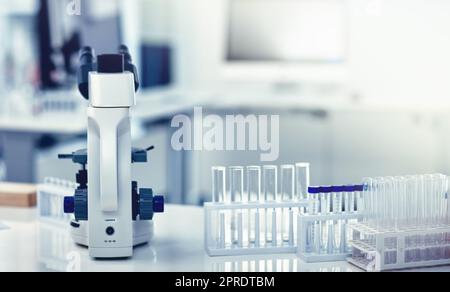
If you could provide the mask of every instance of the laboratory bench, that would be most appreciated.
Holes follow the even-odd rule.
[[[37,218],[37,209],[26,209],[0,208],[0,272],[7,271],[40,271],[44,272],[61,271],[93,271],[132,272],[136,271],[153,272],[283,272],[362,272],[359,269],[345,262],[307,264],[298,259],[296,255],[273,255],[229,257],[208,257],[204,251],[203,222],[203,209],[199,207],[168,205],[164,214],[160,214],[155,219],[155,235],[151,244],[140,246],[135,249],[133,258],[117,260],[94,260],[89,257],[87,248],[73,244],[67,226],[42,222]],[[420,270],[424,271],[435,271],[450,272],[450,267],[438,267]]]

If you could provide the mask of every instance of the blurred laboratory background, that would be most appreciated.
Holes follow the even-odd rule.
[[[74,181],[77,166],[57,159],[57,154],[77,150],[86,146],[86,103],[76,90],[76,73],[79,49],[88,44],[99,53],[114,52],[120,43],[127,44],[138,67],[142,86],[133,115],[134,145],[138,147],[156,146],[147,165],[133,167],[134,176],[173,203],[198,205],[211,197],[211,166],[260,165],[260,153],[253,151],[192,151],[177,152],[171,146],[171,119],[178,114],[193,115],[194,106],[202,106],[205,112],[219,115],[280,114],[280,157],[273,164],[311,162],[311,183],[323,185],[358,183],[365,177],[441,172],[450,174],[450,0],[125,0],[0,0],[0,181],[39,183],[49,176]]]

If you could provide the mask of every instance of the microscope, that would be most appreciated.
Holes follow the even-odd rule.
[[[87,148],[68,154],[60,154],[59,159],[69,159],[82,167],[75,177],[78,185],[74,195],[64,199],[64,212],[70,214],[74,214],[75,219],[70,223],[72,236],[76,243],[89,248],[89,253],[92,258],[127,258],[133,256],[133,247],[148,243],[153,235],[153,221],[154,213],[164,213],[164,197],[154,196],[151,188],[138,188],[138,182],[132,181],[131,174],[132,163],[147,163],[147,153],[155,147],[140,149],[132,148],[130,118],[130,108],[135,105],[135,93],[140,86],[136,68],[132,63],[132,58],[126,46],[121,46],[116,54],[95,55],[90,47],[82,48],[80,56],[80,67],[78,73],[78,88],[82,96],[90,102],[87,112],[88,124]]]

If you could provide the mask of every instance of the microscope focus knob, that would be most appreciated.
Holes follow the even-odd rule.
[[[67,214],[73,214],[75,211],[75,198],[73,197],[64,197],[64,213]]]
[[[154,213],[163,213],[164,211],[164,204],[165,206],[164,197],[162,196],[155,196],[153,200],[153,209]]]
[[[77,221],[87,221],[88,219],[88,190],[86,189],[77,189],[75,193],[74,199],[75,203],[74,211],[75,217]]]
[[[162,196],[153,196],[153,190],[151,189],[140,189],[140,220],[152,220],[154,215],[154,213],[163,213],[164,211],[164,197]]]
[[[139,210],[140,220],[152,220],[154,215],[153,208],[153,190],[151,189],[140,189],[139,192],[140,202],[139,206]]]

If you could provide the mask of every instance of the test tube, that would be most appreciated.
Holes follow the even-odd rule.
[[[374,204],[374,179],[370,178],[363,178],[363,186],[362,199],[364,207],[364,213],[363,211],[364,217],[363,222],[369,226],[374,228],[376,220]],[[374,246],[375,242],[375,236],[369,236],[363,239]]]
[[[212,194],[213,198],[212,198],[214,203],[224,203],[226,200],[226,168],[224,167],[213,167],[212,170]]]
[[[234,203],[239,203],[243,202],[243,190],[244,172],[244,168],[240,166],[234,166],[229,168],[230,174],[230,190],[231,202]]]
[[[362,199],[364,207],[364,213],[365,215],[363,221],[368,224],[370,225],[372,221],[373,213],[371,202],[372,200],[372,188],[373,190],[372,183],[372,178],[364,178],[363,181],[363,188]]]
[[[230,178],[230,194],[232,203],[242,203],[243,199],[243,188],[244,168],[240,166],[234,166],[229,168]],[[241,215],[241,211],[232,211],[231,220],[232,240],[234,244],[238,244],[239,240],[242,236],[241,232],[243,232],[243,227],[238,225],[244,222],[238,220]]]
[[[446,195],[446,199],[447,203],[446,208],[446,224],[450,224],[450,203],[449,184],[449,180],[447,176],[446,181],[445,187]],[[450,246],[447,246],[446,250],[445,251],[445,259],[450,259]],[[445,238],[447,244],[449,244],[450,242],[450,233],[446,233]]]
[[[278,170],[277,166],[268,165],[263,167],[264,189],[264,199],[266,203],[273,203],[277,201],[278,194],[277,190],[278,182]],[[265,210],[265,234],[266,244],[270,243],[275,247],[277,243],[276,232],[277,234],[276,217],[276,212],[275,208],[270,208]]]
[[[247,169],[247,188],[248,202],[253,203],[259,203],[261,200],[261,168],[258,166],[248,166]],[[249,243],[259,247],[260,243],[260,214],[259,209],[251,209],[249,212],[248,231]]]
[[[386,185],[385,189],[386,193],[386,197],[385,204],[384,208],[386,209],[387,219],[389,223],[389,228],[394,229],[396,228],[395,223],[395,218],[394,214],[397,207],[394,203],[395,197],[399,195],[398,194],[395,187],[395,183],[396,181],[394,177],[387,177],[385,180]]]
[[[321,201],[320,206],[321,207],[320,214],[323,215],[327,215],[332,213],[332,199],[331,199],[334,188],[330,186],[326,186],[321,188],[320,201]],[[330,237],[329,233],[331,228],[330,227],[333,223],[333,221],[321,221],[321,227],[322,252],[328,253],[331,248],[333,240],[331,242],[329,241]]]
[[[308,233],[307,240],[307,249],[309,252],[320,253],[321,251],[321,241],[320,222],[316,221],[312,223],[308,228],[307,235]],[[320,187],[309,187],[308,190],[310,200],[313,200],[311,211],[311,215],[319,215],[320,211],[320,195],[321,191],[322,191]]]
[[[385,180],[384,178],[380,177],[376,178],[375,179],[375,192],[374,203],[376,207],[375,216],[376,214],[376,224],[377,228],[382,228],[386,226],[386,216],[385,208],[384,204],[386,203]]]
[[[227,201],[226,188],[226,168],[218,166],[212,168],[212,199],[214,203],[224,203]],[[219,217],[218,223],[219,225],[217,237],[218,247],[221,248],[225,248],[229,239],[229,229],[227,229],[227,222],[229,214],[223,211],[218,213],[218,219]]]
[[[336,247],[340,247],[338,241],[341,239],[337,235],[339,228],[338,226],[340,222],[336,220],[331,220],[326,224],[328,224],[327,228],[328,232],[327,245],[327,253],[332,254],[336,251]],[[339,214],[342,210],[342,191],[343,191],[342,187],[331,187],[331,193],[329,194],[330,200],[330,207],[329,214]]]
[[[426,196],[424,201],[425,207],[425,225],[427,228],[432,226],[433,224],[433,214],[432,216],[433,208],[433,179],[432,175],[425,175],[424,178],[425,196]]]
[[[296,183],[296,199],[301,200],[309,199],[308,198],[308,189],[310,185],[310,164],[308,163],[298,163],[295,165]]]
[[[334,231],[333,229],[334,235],[334,245],[336,250],[341,253],[344,253],[346,248],[346,229],[344,220],[338,220],[334,222]],[[333,197],[333,214],[342,214],[343,207],[344,201],[344,194],[347,188],[343,186],[339,186],[334,188]]]
[[[283,202],[291,202],[295,200],[295,167],[292,165],[282,165],[281,168],[281,197]],[[293,228],[294,230],[293,213],[295,211],[290,208],[284,208],[282,211],[282,221],[281,219],[282,227],[281,225],[282,233],[282,240],[285,242],[293,242]]]
[[[450,194],[449,190],[450,184],[448,177],[446,179],[446,184],[445,188],[446,194],[446,199],[447,203],[446,210],[446,223],[450,225]],[[449,238],[449,243],[450,241],[450,236]],[[450,247],[449,248],[450,250]]]

